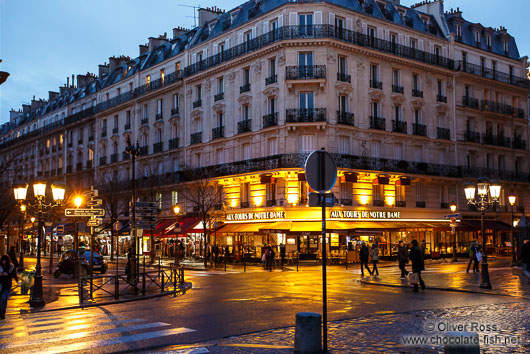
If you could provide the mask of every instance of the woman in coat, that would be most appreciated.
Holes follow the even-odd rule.
[[[417,240],[412,240],[412,247],[410,253],[410,259],[412,263],[412,269],[413,273],[418,273],[418,280],[422,289],[425,290],[425,285],[423,280],[421,276],[421,271],[425,270],[424,265],[423,251],[418,244]],[[414,283],[414,292],[418,292],[418,283]]]
[[[370,252],[370,254],[372,261],[373,266],[372,269],[372,274],[373,276],[374,272],[377,277],[379,275],[377,265],[379,258],[379,251],[377,242],[374,242],[374,243]]]
[[[8,299],[11,291],[12,284],[12,280],[18,281],[16,270],[14,266],[10,261],[9,255],[3,255],[0,259],[0,319],[5,319],[6,312]]]

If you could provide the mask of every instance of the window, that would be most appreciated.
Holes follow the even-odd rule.
[[[241,184],[240,196],[241,200],[241,207],[249,207],[250,195],[250,183],[246,182],[248,183],[245,183]]]
[[[439,46],[435,46],[434,49],[434,53],[437,59],[441,56],[441,48]]]
[[[250,84],[250,68],[244,68],[243,71],[243,85],[247,85]]]
[[[312,135],[300,135],[299,138],[299,150],[301,153],[305,153],[314,151],[314,136]]]
[[[178,204],[178,191],[172,191],[171,194],[171,201],[172,205],[174,205]]]
[[[218,125],[216,126],[221,127],[223,126],[223,114],[224,113],[221,112],[217,113],[217,121]]]
[[[486,45],[489,47],[491,47],[491,35],[486,35]]]
[[[200,166],[201,168],[201,153],[199,152],[195,154],[195,167],[199,168]]]
[[[416,50],[418,45],[417,40],[412,38],[410,38],[410,47],[412,50]]]
[[[313,64],[313,53],[311,52],[299,52],[298,61],[298,65],[301,66],[312,66]]]
[[[393,72],[393,77],[392,75],[393,81],[393,85],[397,87],[401,86],[400,85],[400,71],[398,69],[394,69]]]
[[[267,112],[269,114],[274,114],[275,112],[275,98],[270,98],[268,99]]]
[[[177,110],[178,112],[179,104],[179,96],[178,94],[174,94],[173,97],[173,109]]]
[[[372,81],[374,82],[378,82],[379,80],[379,65],[377,64],[371,64],[370,67],[370,76]]]
[[[196,98],[197,100],[201,100],[202,94],[202,90],[201,85],[197,85],[196,88]]]
[[[130,126],[131,124],[131,111],[129,110],[127,111],[126,112],[126,125]]]
[[[146,75],[146,77],[145,82],[148,87],[150,84],[151,78],[150,80],[150,75]]]
[[[144,119],[148,118],[148,104],[144,104],[143,107],[143,117]]]
[[[314,107],[314,93],[312,92],[300,92],[299,95],[299,108],[302,109],[313,109]]]
[[[163,101],[162,99],[158,99],[157,102],[157,114],[162,115],[162,107]]]
[[[381,103],[373,101],[370,106],[371,110],[371,116],[374,117],[379,118],[380,116],[380,104]]]
[[[474,34],[475,42],[476,44],[480,44],[480,35],[479,31],[475,31]]]
[[[416,193],[416,202],[424,202],[424,188],[423,184],[417,184],[415,185]]]
[[[306,26],[308,27],[313,25],[313,14],[300,14],[299,17],[299,21],[298,25],[300,26],[300,30],[302,31],[306,31],[307,33],[308,28],[303,28]]]
[[[471,92],[470,91],[470,86],[466,85],[465,86],[465,97],[470,97]]]
[[[421,110],[415,109],[414,112],[415,123],[418,124],[422,124],[422,117]]]
[[[403,206],[403,204],[406,200],[406,187],[404,186],[399,185],[395,185],[395,197],[396,205],[399,206]]]
[[[217,81],[217,89],[218,93],[224,93],[224,79],[223,77],[219,77]]]
[[[242,144],[242,154],[243,160],[249,160],[252,158],[251,155],[251,145],[248,143],[244,143],[246,144]]]
[[[160,143],[162,140],[162,131],[161,129],[157,129],[155,137],[156,139],[156,143]]]
[[[437,80],[437,86],[438,94],[439,96],[443,96],[443,84],[442,80]]]
[[[373,185],[372,188],[372,197],[374,204],[374,206],[382,206],[380,205],[375,205],[380,203],[383,201],[384,189],[384,185]]]
[[[503,47],[505,52],[507,53],[509,50],[509,45],[508,41],[504,40],[506,41],[503,41]]]
[[[178,172],[179,170],[179,166],[178,159],[174,158],[176,159],[173,159],[173,170],[174,172]]]
[[[402,109],[400,105],[396,105],[395,107],[394,105],[394,118],[396,122],[398,122],[402,121]]]
[[[350,154],[350,138],[347,136],[339,136],[338,139],[338,153],[341,154]]]
[[[178,73],[180,70],[180,66],[181,66],[180,62],[176,62],[175,65],[175,71]]]
[[[419,91],[420,89],[420,84],[419,75],[417,74],[413,74],[413,89]]]
[[[462,26],[459,24],[457,24],[456,27],[456,36],[460,38],[462,37]]]
[[[249,105],[243,105],[242,108],[242,115],[241,119],[244,121],[250,119],[250,110]]]
[[[497,62],[494,60],[492,60],[492,70],[495,75],[497,67]]]
[[[278,139],[276,138],[269,138],[268,141],[268,152],[270,156],[277,155],[278,153]]]
[[[113,126],[116,130],[118,127],[118,115],[115,115],[113,120],[114,124]]]
[[[376,29],[372,27],[368,27],[367,31],[368,39],[370,45],[373,46],[375,45],[376,31]]]
[[[338,98],[338,108],[339,112],[348,112],[347,103],[347,96],[345,95],[339,95]]]
[[[162,193],[158,192],[156,194],[155,200],[156,198],[157,207],[160,211],[162,208]]]
[[[165,76],[165,71],[164,69],[160,69],[160,77],[162,84],[164,84]]]
[[[278,20],[274,20],[270,22],[269,27],[270,31],[277,31],[279,27],[278,24]]]
[[[275,58],[271,58],[270,60],[269,58],[269,76],[272,77],[276,75],[276,62]]]
[[[197,52],[196,59],[196,63],[197,63],[201,64],[203,55],[202,51],[198,53]]]
[[[346,57],[344,56],[339,56],[338,59],[338,70],[339,74],[347,74],[347,66]]]

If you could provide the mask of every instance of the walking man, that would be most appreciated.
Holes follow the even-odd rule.
[[[469,273],[469,270],[472,263],[473,263],[473,272],[478,272],[479,270],[479,263],[477,257],[477,253],[478,249],[477,248],[476,242],[477,241],[473,240],[469,248],[469,261],[466,272]]]
[[[405,269],[405,267],[408,262],[408,258],[409,258],[408,254],[408,250],[403,241],[400,241],[398,250],[397,257],[399,264],[399,268],[401,271],[401,275],[400,279],[405,279],[409,272]]]
[[[364,273],[363,266],[365,267],[370,275],[372,275],[372,271],[370,269],[368,265],[369,253],[369,251],[364,241],[363,241],[361,245],[360,255],[361,271],[361,276],[364,277]]]
[[[379,258],[379,254],[378,243],[376,242],[374,242],[372,246],[372,248],[370,252],[371,257],[373,266],[372,269],[372,274],[373,276],[375,272],[376,277],[377,276],[379,275],[377,267],[377,265]]]
[[[5,319],[6,312],[8,299],[11,292],[12,280],[18,281],[16,270],[14,266],[10,261],[9,255],[3,255],[0,259],[0,319]]]
[[[421,276],[421,271],[425,270],[424,265],[423,251],[419,246],[417,240],[412,240],[412,247],[410,253],[410,257],[412,264],[412,269],[413,273],[418,273],[418,280],[414,285],[414,292],[418,292],[418,281],[423,292],[425,289],[425,285],[423,280]]]
[[[523,270],[523,272],[526,276],[530,285],[530,240],[526,239],[525,238],[521,251],[521,259]]]
[[[280,243],[280,249],[281,265],[282,271],[285,263],[286,251],[285,245],[282,243]]]

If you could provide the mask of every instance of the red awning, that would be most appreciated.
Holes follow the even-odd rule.
[[[164,237],[174,237],[177,235],[183,237],[200,222],[200,218],[193,218],[189,217],[191,218],[185,218],[181,220],[180,221],[181,224],[180,231],[178,227],[173,228],[172,230],[166,233],[165,233]]]
[[[151,236],[152,234],[157,237],[160,237],[169,232],[173,229],[177,221],[174,219],[164,219],[157,223],[155,230],[145,230],[144,232],[144,236]]]

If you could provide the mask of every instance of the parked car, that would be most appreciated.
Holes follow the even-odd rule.
[[[77,259],[78,259],[76,250],[68,250],[61,255],[59,261],[58,266],[53,275],[57,278],[62,274],[70,275],[75,274],[75,270]],[[101,255],[95,252],[94,251],[93,262],[94,262],[93,271],[103,274],[107,271],[108,267],[107,263]],[[87,268],[90,263],[90,258],[91,252],[88,250],[79,250],[81,266]]]

